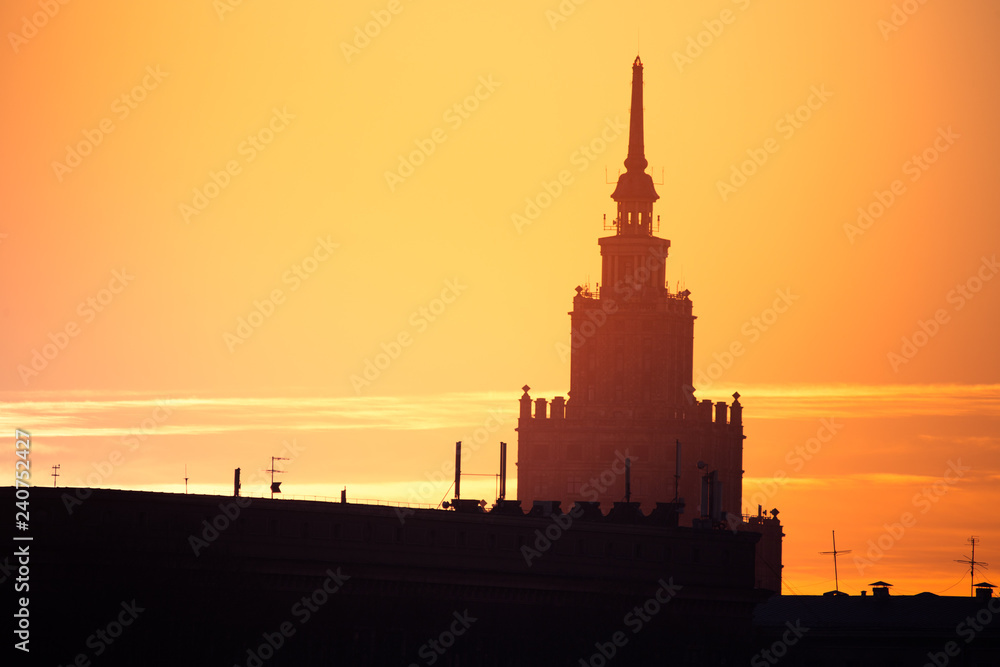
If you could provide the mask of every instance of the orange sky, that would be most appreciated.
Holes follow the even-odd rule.
[[[355,3],[172,3],[155,6],[102,2],[45,5],[11,0],[2,6],[0,209],[0,384],[5,428],[32,431],[37,484],[59,462],[66,484],[82,483],[117,450],[124,459],[98,485],[180,489],[186,462],[194,491],[229,492],[233,467],[259,471],[295,439],[285,484],[289,493],[335,495],[345,483],[353,496],[438,503],[449,482],[434,482],[457,440],[486,442],[468,461],[477,472],[495,473],[497,441],[513,442],[516,401],[525,382],[543,397],[566,393],[569,377],[564,355],[573,288],[599,276],[598,239],[625,151],[631,65],[638,44],[645,67],[646,155],[659,192],[660,235],[672,241],[667,278],[691,290],[696,316],[694,368],[699,397],[722,401],[738,390],[746,407],[744,507],[779,507],[785,527],[786,592],[816,593],[832,588],[829,531],[837,529],[842,589],[854,592],[879,578],[902,592],[942,591],[959,580],[968,535],[981,535],[984,560],[1000,548],[1000,527],[992,517],[1000,474],[1000,357],[995,334],[1000,304],[997,157],[1000,152],[999,7],[987,0],[940,3],[846,2],[819,6],[746,0],[705,3]],[[466,481],[464,491],[491,498],[494,482],[487,477]],[[867,565],[850,562],[880,540],[891,547]],[[916,519],[899,539],[883,537],[906,511]],[[810,445],[826,418],[839,426],[822,446]],[[957,461],[969,467],[953,485],[940,481]]]

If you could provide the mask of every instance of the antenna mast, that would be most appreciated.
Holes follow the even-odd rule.
[[[843,554],[850,553],[852,550],[837,550],[835,540],[835,531],[831,531],[833,539],[833,551],[825,552],[820,552],[821,555],[833,555],[835,572],[835,591],[839,593],[839,579],[837,569],[837,554]]]
[[[61,467],[61,464],[57,464],[52,466],[53,472],[51,476],[54,478],[54,487],[57,486],[57,480],[58,476],[60,476],[58,471]]]
[[[280,493],[280,486],[281,482],[274,483],[274,473],[284,473],[285,471],[275,469],[274,461],[279,460],[290,460],[286,457],[277,457],[271,456],[271,468],[265,471],[271,473],[271,484],[270,488],[272,500],[275,493]]]
[[[965,559],[956,559],[955,562],[970,564],[970,595],[974,595],[973,587],[974,577],[974,573],[976,565],[980,565],[984,569],[988,567],[988,563],[975,560],[975,544],[981,540],[978,536],[972,536],[966,541],[971,544],[972,552],[971,558]]]

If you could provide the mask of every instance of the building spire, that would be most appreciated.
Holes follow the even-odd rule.
[[[632,83],[628,154],[624,162],[626,172],[620,175],[616,188],[611,197],[619,203],[626,201],[651,203],[660,198],[654,188],[651,176],[645,173],[648,163],[644,155],[643,104],[643,83],[642,76],[643,66],[638,55],[632,65]]]
[[[642,73],[643,67],[638,54],[632,66],[632,79],[631,102],[628,154],[625,160],[624,165],[628,171],[644,171],[648,164],[644,156],[643,115],[643,90]]]

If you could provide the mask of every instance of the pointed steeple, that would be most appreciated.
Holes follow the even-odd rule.
[[[628,154],[625,160],[624,165],[628,171],[644,171],[648,164],[644,155],[643,87],[642,76],[643,66],[638,55],[633,64],[629,137]]]
[[[611,196],[619,205],[618,234],[651,234],[650,224],[652,212],[652,205],[659,197],[655,190],[651,176],[645,172],[648,163],[644,155],[643,98],[642,63],[637,55],[632,67],[632,82],[628,153],[624,163],[627,171],[620,175],[615,189]]]

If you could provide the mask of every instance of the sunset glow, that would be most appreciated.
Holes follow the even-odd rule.
[[[569,312],[577,285],[596,288],[601,270],[598,242],[627,146],[630,67],[638,49],[644,65],[645,153],[658,191],[659,236],[670,240],[668,285],[690,290],[695,312],[694,383],[699,399],[728,400],[736,390],[744,407],[743,512],[778,509],[784,529],[784,593],[817,594],[833,589],[831,530],[837,531],[840,589],[854,594],[880,578],[902,593],[968,594],[967,537],[977,535],[983,560],[1000,560],[1000,348],[995,341],[1000,311],[999,87],[1000,10],[987,0],[911,3],[885,0],[823,4],[728,0],[705,3],[448,2],[260,3],[225,0],[152,4],[8,1],[0,11],[6,51],[0,62],[3,89],[0,242],[3,332],[0,396],[2,428],[32,433],[32,484],[50,486],[51,466],[60,465],[59,485],[184,492],[231,494],[233,468],[243,467],[246,492],[263,495],[269,457],[290,453],[282,484],[287,496],[322,496],[439,505],[448,490],[456,440],[466,442],[467,496],[494,500],[500,441],[516,447],[517,401],[526,383],[538,397],[564,395],[569,386]]]

